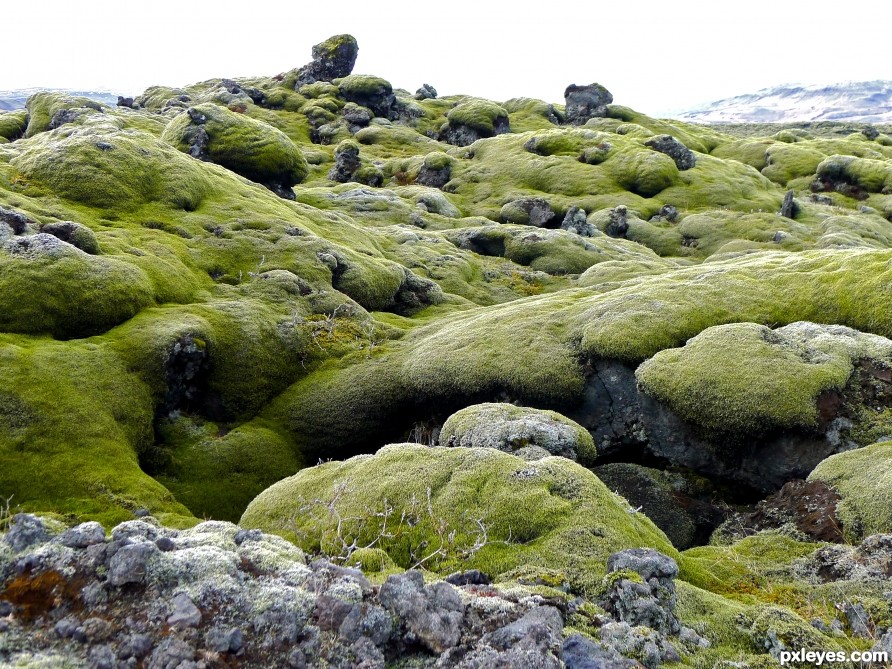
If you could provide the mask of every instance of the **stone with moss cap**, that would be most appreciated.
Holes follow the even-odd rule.
[[[440,136],[441,140],[459,146],[467,146],[480,139],[510,132],[508,112],[500,106],[487,100],[477,99],[469,99],[453,107],[447,114],[447,123],[441,131]]]
[[[392,85],[385,79],[370,75],[353,74],[333,81],[337,86],[341,96],[346,100],[369,109],[377,116],[387,118],[395,100]]]
[[[613,96],[605,87],[596,83],[579,86],[572,84],[565,89],[566,118],[568,122],[577,125],[581,125],[592,118],[603,117],[607,115],[607,106],[613,102]]]
[[[833,455],[819,464],[809,476],[809,481],[821,481],[833,487],[841,497],[836,508],[836,513],[842,523],[842,530],[848,540],[855,542],[869,535],[880,533],[892,533],[892,441],[884,441],[861,449]]]
[[[529,565],[564,570],[576,591],[593,592],[599,589],[608,555],[624,548],[650,546],[674,558],[677,554],[663,534],[640,514],[629,514],[621,498],[613,495],[591,472],[567,459],[551,457],[531,463],[491,448],[431,448],[413,444],[389,445],[376,453],[305,469],[264,491],[247,508],[240,522],[243,526],[261,528],[290,538],[312,553],[337,547],[337,517],[360,519],[341,523],[341,535],[350,542],[354,536],[365,546],[380,534],[379,546],[402,567],[412,566],[413,548],[426,541],[431,553],[441,543],[437,532],[442,523],[456,532],[453,547],[425,563],[426,568],[448,575],[457,569],[477,569],[491,576]],[[374,515],[388,506],[393,508],[386,537],[381,534],[380,517]],[[334,501],[334,514],[323,504],[307,512],[297,512],[314,499]],[[418,517],[419,522],[396,529],[403,512]],[[482,536],[481,523],[486,532],[485,547],[471,549]]]
[[[764,490],[776,489],[789,479],[806,476],[815,465],[830,454],[855,447],[883,421],[882,413],[862,411],[864,401],[884,403],[887,371],[892,364],[892,340],[840,326],[799,322],[774,330],[750,322],[712,327],[688,341],[683,348],[664,350],[640,366],[636,372],[650,447],[655,453],[706,474],[731,478]]]
[[[358,42],[352,35],[346,34],[333,36],[322,42],[312,47],[312,56],[313,60],[298,71],[298,79],[295,87],[296,91],[301,85],[319,80],[324,81],[331,81],[336,78],[345,77],[351,74],[358,54]]]
[[[596,456],[595,446],[591,436],[585,428],[556,412],[512,405],[505,403],[485,403],[468,407],[451,415],[442,428],[439,443],[444,446],[452,446],[493,448],[510,453],[526,447],[535,446],[543,448],[550,454],[564,457],[584,463],[592,463]]]

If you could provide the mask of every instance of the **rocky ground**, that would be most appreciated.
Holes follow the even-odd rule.
[[[738,133],[649,117],[621,105],[600,83],[562,85],[563,105],[520,97],[500,102],[442,92],[422,81],[414,94],[354,69],[359,46],[348,34],[313,46],[308,64],[276,75],[207,81],[183,88],[154,87],[113,104],[57,92],[35,93],[21,110],[0,113],[0,548],[0,662],[13,667],[120,666],[617,666],[768,667],[792,649],[859,651],[889,646],[892,519],[892,138],[876,125],[750,128]]]

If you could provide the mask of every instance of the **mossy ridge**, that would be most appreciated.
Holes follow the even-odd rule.
[[[46,92],[39,92],[29,97],[26,103],[26,108],[28,115],[28,122],[24,137],[32,137],[50,129],[50,125],[57,113],[71,110],[75,115],[97,113],[102,113],[109,108],[103,104],[88,98],[67,95],[62,93]]]
[[[400,567],[409,567],[413,548],[426,541],[431,551],[437,547],[437,536],[431,533],[440,518],[457,531],[456,550],[442,560],[426,562],[425,567],[445,574],[456,568],[478,568],[493,576],[527,564],[564,570],[576,591],[593,595],[600,587],[607,555],[629,545],[654,547],[671,556],[677,555],[665,537],[644,516],[628,514],[624,504],[587,470],[563,458],[547,458],[532,464],[493,449],[429,448],[411,444],[385,446],[375,456],[362,456],[343,462],[333,462],[306,469],[264,491],[246,510],[240,524],[282,534],[312,553],[333,548],[334,515],[297,512],[307,501],[332,499],[340,482],[344,486],[335,508],[343,518],[383,508],[385,503],[393,507],[396,518],[417,500],[425,510],[430,489],[431,522],[425,521],[393,539],[382,538],[375,546],[384,549]],[[487,528],[488,545],[463,560],[458,555],[471,546],[479,528],[475,521],[479,517]],[[373,541],[376,529],[374,522],[367,529],[347,528],[347,533],[357,532],[361,544]]]
[[[855,543],[872,534],[892,533],[892,441],[884,441],[861,449],[834,455],[821,462],[809,476],[809,481],[820,480],[833,487],[843,497],[837,506],[837,514],[842,522],[842,529],[847,539]]]

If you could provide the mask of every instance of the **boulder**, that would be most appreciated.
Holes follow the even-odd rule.
[[[451,179],[453,159],[449,155],[442,152],[433,152],[425,156],[415,181],[418,184],[434,188],[442,188]]]
[[[555,223],[558,217],[547,200],[540,197],[525,197],[506,203],[500,211],[500,222],[522,225],[528,225],[536,227],[548,227]]]
[[[359,171],[361,164],[359,155],[360,151],[359,145],[354,141],[346,140],[338,145],[334,152],[335,164],[328,173],[328,179],[341,183],[346,183],[355,180],[354,175]]]
[[[335,80],[341,97],[348,101],[367,108],[373,112],[375,116],[387,118],[390,113],[396,99],[390,82],[376,76],[354,74]]]
[[[435,88],[429,84],[425,83],[417,90],[414,97],[417,100],[433,99],[437,98],[437,92]]]
[[[477,448],[492,448],[511,453],[525,447],[537,446],[552,454],[587,463],[593,462],[596,455],[595,447],[590,434],[578,424],[555,412],[524,407],[503,403],[487,403],[467,407],[449,417],[441,430],[439,442],[441,446]]]
[[[585,210],[575,206],[571,206],[567,211],[561,224],[560,229],[566,230],[577,234],[584,237],[594,237],[598,232],[596,227],[588,222]]]
[[[312,61],[298,70],[298,77],[295,86],[295,90],[306,84],[318,81],[331,81],[351,74],[358,55],[358,44],[356,39],[349,34],[335,35],[312,47]]]
[[[490,101],[477,99],[470,99],[458,104],[447,113],[447,122],[440,131],[440,140],[458,146],[467,146],[480,139],[510,132],[508,112],[503,108]]]
[[[599,84],[594,84],[578,86],[573,84],[566,88],[564,94],[566,109],[566,122],[576,125],[582,125],[591,118],[603,117],[607,116],[607,105],[613,103],[613,96],[606,88]]]
[[[680,171],[691,169],[696,165],[696,159],[693,152],[678,140],[670,135],[658,135],[645,141],[645,145],[658,152],[669,156],[673,160]]]
[[[55,223],[45,224],[40,226],[40,232],[54,236],[91,255],[97,255],[100,251],[98,241],[94,232],[86,226],[79,223],[68,221],[61,221]]]

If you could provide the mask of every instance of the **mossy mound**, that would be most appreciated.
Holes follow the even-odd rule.
[[[342,462],[333,462],[306,469],[266,490],[251,503],[239,523],[284,535],[311,553],[336,551],[342,538],[364,547],[377,539],[383,527],[377,513],[390,507],[387,537],[382,535],[374,546],[385,550],[400,567],[408,567],[442,546],[445,551],[424,562],[427,568],[444,574],[458,568],[477,568],[493,576],[526,565],[553,568],[566,573],[577,592],[592,593],[599,587],[609,554],[626,547],[653,547],[671,556],[677,555],[665,537],[644,516],[629,514],[621,498],[614,496],[591,472],[564,458],[548,458],[532,463],[494,449],[434,448],[407,444],[387,446],[373,456],[361,456]],[[403,514],[419,514],[418,522],[396,529]],[[472,550],[483,526],[487,546]],[[445,526],[455,536],[447,542],[436,528]],[[338,535],[338,518],[345,520]]]
[[[89,206],[127,212],[145,203],[156,202],[187,211],[195,210],[212,189],[211,180],[200,166],[150,134],[138,131],[110,132],[86,128],[70,130],[64,128],[51,132],[43,133],[28,141],[17,143],[18,155],[10,162],[25,178],[32,179],[60,197]]]
[[[262,122],[217,105],[206,103],[190,108],[191,112],[178,115],[165,128],[162,139],[184,152],[189,152],[195,141],[196,127],[205,131],[207,136],[206,151],[209,159],[255,182],[288,188],[303,181],[308,173],[308,166],[301,152],[286,134]]]
[[[712,434],[733,435],[737,433],[769,432],[783,428],[817,428],[819,416],[818,398],[825,392],[844,388],[854,369],[854,361],[871,360],[883,365],[892,364],[892,341],[838,326],[823,326],[799,322],[774,330],[761,325],[744,323],[709,328],[687,342],[683,348],[662,351],[641,365],[636,372],[636,378],[645,392],[661,401],[685,419]]]
[[[83,115],[87,115],[97,112],[101,113],[108,107],[88,98],[71,96],[60,93],[40,92],[29,97],[26,106],[28,120],[25,136],[32,137],[38,134],[76,120]]]
[[[837,514],[841,521],[844,534],[852,543],[872,534],[892,534],[892,441],[884,441],[864,448],[834,455],[821,462],[809,476],[809,480],[823,481],[834,488],[842,498],[837,507]]]
[[[520,407],[505,403],[486,403],[468,407],[450,416],[444,424],[440,433],[439,442],[441,446],[484,448],[493,448],[510,453],[526,447],[540,447],[552,455],[562,456],[586,464],[592,463],[596,456],[595,446],[591,436],[585,428],[556,412]]]
[[[508,126],[508,112],[503,108],[489,101],[476,99],[460,103],[448,112],[447,118],[451,126],[466,126],[478,132],[482,137],[489,137],[495,134],[498,126]]]

